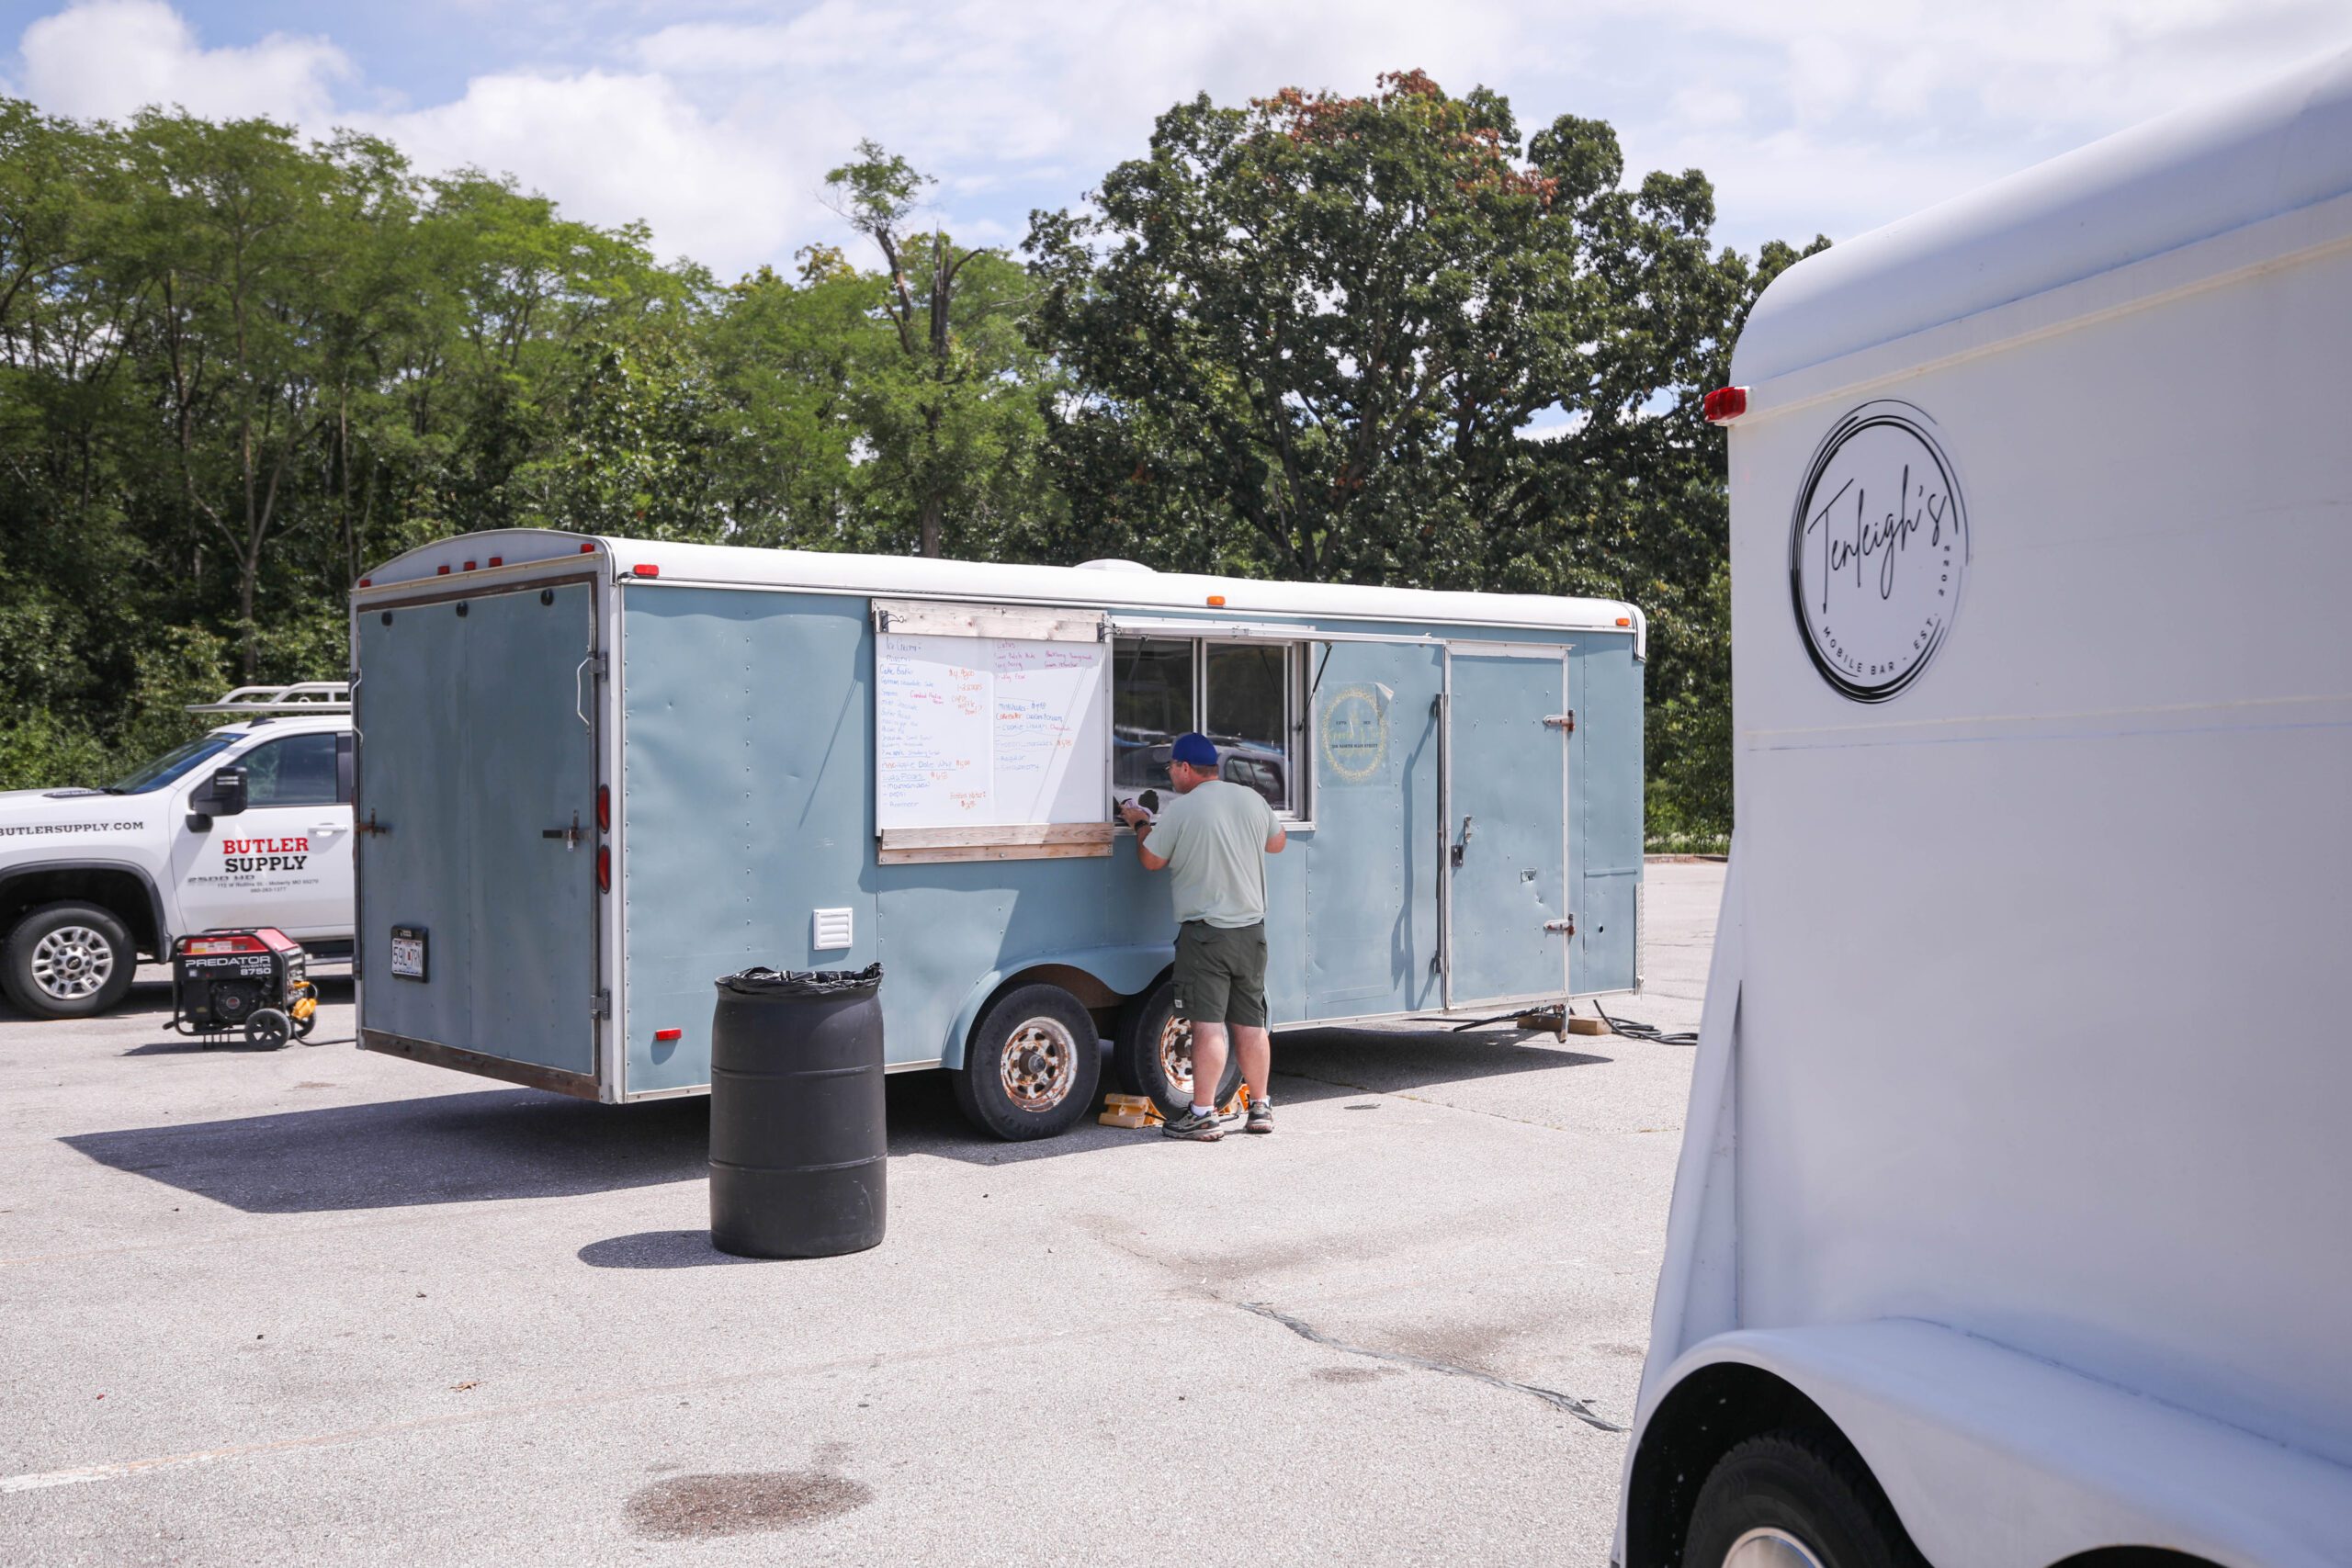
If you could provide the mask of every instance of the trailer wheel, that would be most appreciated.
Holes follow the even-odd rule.
[[[1750,1438],[1732,1448],[1707,1476],[1693,1508],[1681,1561],[1691,1568],[1926,1568],[1880,1489],[1859,1461],[1802,1431],[1789,1430]]]
[[[136,961],[132,941],[122,920],[106,908],[85,903],[62,902],[35,908],[22,918],[0,946],[0,987],[18,1008],[33,1018],[55,1020],[93,1016],[117,1006],[130,987]]]
[[[1091,1014],[1073,994],[1057,986],[1040,983],[1021,987],[1001,997],[983,1013],[967,1042],[964,1066],[954,1077],[960,1109],[978,1129],[1011,1142],[1057,1136],[1096,1108],[1101,1047]]]
[[[1191,1022],[1178,1014],[1173,976],[1166,977],[1122,1008],[1113,1052],[1114,1071],[1125,1092],[1150,1097],[1165,1117],[1182,1116],[1193,1101]],[[1214,1103],[1222,1106],[1230,1100],[1242,1076],[1238,1053],[1229,1048],[1226,1066]]]

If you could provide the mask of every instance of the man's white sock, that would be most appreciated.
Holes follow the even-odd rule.
[[[1213,1115],[1215,1107],[1194,1103],[1191,1108],[1193,1114],[1198,1117],[1206,1118]]]

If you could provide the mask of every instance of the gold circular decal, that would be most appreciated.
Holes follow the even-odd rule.
[[[1380,773],[1387,753],[1389,739],[1388,705],[1376,687],[1360,684],[1340,688],[1324,705],[1319,729],[1322,752],[1331,773],[1343,781],[1361,782]]]

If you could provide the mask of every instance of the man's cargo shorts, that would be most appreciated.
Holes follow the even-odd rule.
[[[1268,1018],[1264,988],[1268,953],[1264,922],[1239,928],[1222,928],[1190,920],[1179,926],[1173,977],[1180,1013],[1191,1021],[1264,1028]]]

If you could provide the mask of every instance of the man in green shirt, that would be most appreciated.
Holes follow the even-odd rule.
[[[1146,870],[1170,869],[1178,931],[1174,974],[1179,1006],[1191,1022],[1193,1101],[1187,1111],[1164,1126],[1166,1136],[1216,1142],[1225,1134],[1213,1099],[1226,1067],[1228,1029],[1250,1092],[1246,1131],[1270,1134],[1274,1128],[1268,1083],[1272,1053],[1266,1007],[1265,855],[1282,852],[1287,836],[1259,793],[1219,778],[1216,749],[1204,735],[1187,732],[1173,742],[1169,772],[1177,798],[1168,803],[1156,822],[1131,803],[1121,814],[1137,832],[1138,856]]]

